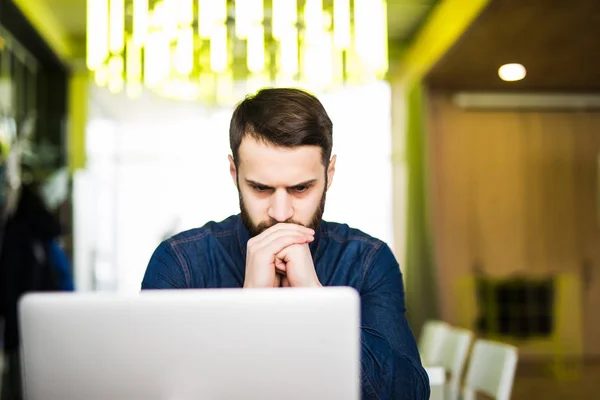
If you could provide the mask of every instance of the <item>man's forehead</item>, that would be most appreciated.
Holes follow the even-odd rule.
[[[242,144],[239,154],[240,158],[239,169],[244,178],[252,181],[273,186],[282,186],[296,185],[307,181],[320,179],[324,173],[324,167],[322,163],[320,148],[316,146],[303,146],[291,148],[284,148],[257,142]]]
[[[259,140],[248,137],[243,139],[238,151],[239,161],[258,165],[264,164],[267,166],[281,164],[296,164],[299,166],[307,166],[314,164],[322,163],[322,154],[320,146],[307,145],[303,146],[289,147],[278,146]]]

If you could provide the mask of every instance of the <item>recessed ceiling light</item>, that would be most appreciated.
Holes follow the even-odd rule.
[[[524,66],[520,64],[516,63],[510,63],[501,66],[498,71],[498,74],[501,79],[509,82],[521,80],[526,77],[526,70]]]

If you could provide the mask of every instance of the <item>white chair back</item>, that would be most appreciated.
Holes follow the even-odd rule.
[[[509,400],[512,391],[512,387],[516,370],[518,355],[517,349],[513,346],[501,343],[479,339],[475,341],[471,355],[467,374],[464,385],[463,396],[463,400],[474,400],[477,392],[483,393],[497,400]]]
[[[434,366],[439,365],[441,355],[442,347],[449,329],[449,325],[442,321],[432,320],[425,323],[419,338],[418,346],[421,360],[424,365]]]
[[[450,377],[446,384],[445,393],[445,400],[455,400],[459,399],[460,385],[465,364],[469,354],[469,351],[473,336],[472,332],[468,330],[453,327],[449,327],[447,332],[441,349],[441,353],[439,361],[439,365],[443,367],[446,371],[450,373]]]

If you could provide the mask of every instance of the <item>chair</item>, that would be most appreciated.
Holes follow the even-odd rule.
[[[518,357],[517,349],[513,346],[501,343],[479,339],[475,341],[471,355],[467,374],[464,385],[463,394],[463,400],[474,400],[476,392],[481,392],[497,400],[507,400],[510,398]]]
[[[419,352],[421,356],[421,360],[424,365],[434,366],[439,364],[442,347],[447,333],[449,329],[449,325],[444,322],[436,320],[426,321],[423,327],[418,344]]]
[[[440,353],[438,364],[444,368],[447,373],[450,373],[450,377],[445,386],[444,400],[457,400],[459,397],[461,377],[468,357],[473,335],[469,330],[452,327],[448,327]]]

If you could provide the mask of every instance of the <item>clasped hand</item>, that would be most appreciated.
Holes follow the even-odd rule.
[[[247,246],[246,267],[244,288],[291,287],[317,287],[321,286],[316,273],[310,251],[309,245],[314,239],[314,231],[301,225],[286,223],[279,223],[267,229],[263,232],[249,240]]]

